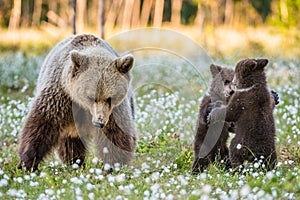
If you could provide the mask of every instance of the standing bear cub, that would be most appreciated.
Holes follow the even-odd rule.
[[[272,96],[267,86],[266,77],[264,70],[269,60],[265,59],[246,59],[239,62],[238,63],[235,69],[235,74],[233,80],[233,84],[236,88],[227,105],[222,107],[213,109],[209,117],[210,123],[214,123],[219,120],[223,120],[230,122],[234,122],[236,136],[232,140],[230,146],[230,151],[229,155],[231,164],[233,168],[242,165],[246,161],[252,162],[256,159],[262,159],[267,171],[273,168],[276,161],[275,134],[275,127],[273,115],[273,110],[276,103],[276,97],[275,101]],[[220,116],[225,118],[221,119]]]
[[[211,64],[210,68],[212,79],[211,84],[209,90],[206,95],[202,99],[199,111],[198,118],[196,126],[194,144],[194,159],[192,167],[192,171],[195,172],[203,171],[209,164],[214,162],[219,153],[221,159],[228,163],[229,157],[229,151],[226,143],[229,136],[229,131],[233,131],[233,128],[231,124],[226,122],[220,122],[210,125],[207,122],[207,118],[213,107],[213,104],[220,103],[226,105],[232,93],[230,85],[234,76],[234,70],[230,68],[223,67],[216,65]]]
[[[36,170],[38,165],[51,150],[55,149],[60,159],[68,164],[77,163],[82,164],[85,160],[87,137],[94,138],[89,141],[94,141],[96,147],[96,151],[102,159],[103,163],[107,163],[113,166],[116,162],[121,165],[126,164],[130,161],[134,153],[136,144],[136,129],[133,120],[133,98],[130,90],[131,76],[130,72],[133,66],[134,59],[131,55],[119,56],[110,45],[96,36],[83,34],[83,35],[72,36],[62,41],[49,53],[44,62],[39,75],[36,94],[32,106],[23,126],[20,139],[19,150],[20,161],[17,168],[26,167],[26,170]]]

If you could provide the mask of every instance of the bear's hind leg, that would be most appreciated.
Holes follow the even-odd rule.
[[[59,158],[65,163],[69,165],[76,163],[80,166],[84,163],[85,158],[86,154],[86,149],[84,145],[79,137],[64,136],[59,139],[59,142],[56,148]]]

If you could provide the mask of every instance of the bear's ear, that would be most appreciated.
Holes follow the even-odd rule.
[[[257,68],[262,69],[268,64],[268,59],[256,59],[257,64]]]
[[[134,60],[134,57],[131,55],[127,55],[116,59],[115,61],[115,65],[118,71],[124,74],[128,72],[132,69]]]
[[[72,66],[72,76],[75,77],[76,75],[79,71],[79,70],[83,70],[82,67],[82,66],[86,64],[85,61],[86,63],[86,57],[78,52],[79,51],[74,50],[70,52],[70,57],[73,65]]]
[[[217,65],[212,64],[210,65],[210,69],[212,76],[213,77],[214,77],[221,72],[222,69],[223,68]]]

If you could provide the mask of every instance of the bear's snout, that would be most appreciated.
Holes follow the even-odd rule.
[[[95,127],[102,128],[104,127],[104,123],[95,121],[92,122],[92,123]]]

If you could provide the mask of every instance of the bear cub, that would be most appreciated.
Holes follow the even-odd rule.
[[[226,122],[222,122],[211,125],[207,124],[207,119],[208,115],[215,104],[226,104],[233,92],[230,87],[230,85],[234,76],[234,70],[232,69],[211,64],[210,68],[212,79],[211,84],[209,90],[202,100],[200,105],[198,117],[195,131],[194,146],[194,159],[192,167],[192,171],[195,172],[203,171],[209,164],[215,161],[216,157],[220,154],[221,159],[228,163],[229,155],[229,151],[226,145],[227,140],[229,135],[229,131],[232,132],[233,128],[231,124]]]
[[[245,59],[237,63],[235,70],[235,74],[232,82],[235,87],[235,92],[231,97],[227,105],[212,110],[209,116],[209,123],[214,123],[225,119],[228,122],[234,122],[235,130],[235,136],[231,141],[229,154],[230,162],[233,168],[243,165],[244,161],[253,162],[256,160],[263,160],[263,164],[267,170],[272,170],[277,160],[275,142],[275,126],[273,114],[273,110],[276,103],[278,103],[278,97],[276,93],[270,92],[267,86],[266,76],[264,70],[268,63],[268,59]],[[223,119],[219,116],[224,116]]]
[[[131,70],[133,66],[134,58],[130,55],[119,56],[111,46],[101,39],[95,36],[86,34],[82,34],[69,37],[61,42],[52,49],[46,58],[43,64],[38,78],[36,95],[31,108],[22,128],[19,145],[19,155],[20,161],[17,168],[24,166],[27,170],[36,170],[39,164],[52,149],[55,149],[60,159],[67,164],[77,163],[81,165],[84,161],[87,149],[87,142],[91,141],[95,143],[96,153],[101,157],[103,162],[112,166],[117,163],[121,165],[126,164],[132,159],[135,150],[136,142],[136,129],[133,120],[133,99],[130,87],[131,79]]]

